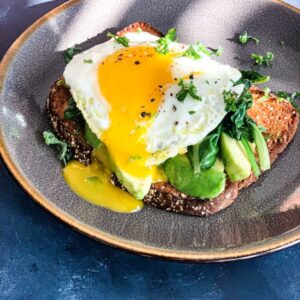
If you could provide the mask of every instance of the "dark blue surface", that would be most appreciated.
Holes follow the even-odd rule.
[[[299,269],[300,245],[282,251],[271,255],[244,261],[213,264],[189,264],[161,261],[140,257],[104,246],[74,231],[42,209],[30,199],[14,180],[0,159],[0,299],[167,299],[300,299],[300,273]],[[64,1],[46,1],[36,0],[20,1],[0,0],[0,57],[19,34],[37,18],[53,7]],[[26,7],[26,3],[36,3],[46,2],[36,6]]]

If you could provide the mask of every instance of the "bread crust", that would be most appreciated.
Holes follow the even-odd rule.
[[[149,192],[143,200],[146,203],[165,210],[190,215],[205,217],[216,213],[224,209],[233,203],[238,196],[240,190],[247,187],[255,182],[258,178],[252,174],[245,180],[238,182],[227,181],[225,190],[216,198],[209,200],[203,200],[189,196],[176,190],[171,184],[162,182],[153,184]],[[265,92],[256,87],[251,87],[250,91],[252,94],[254,102],[252,108],[247,111],[249,115],[257,124],[265,127],[269,136],[267,143],[270,155],[271,162],[273,163],[281,152],[286,148],[296,133],[299,121],[299,115],[289,102],[285,101],[280,101],[272,94],[266,100],[260,101]],[[50,92],[47,105],[51,123],[54,131],[58,137],[69,144],[74,154],[74,158],[87,165],[91,163],[91,157],[92,147],[86,143],[81,127],[75,121],[69,120],[64,120],[64,112],[68,106],[68,100],[71,96],[69,90],[64,86],[57,86],[57,80],[52,86]],[[139,29],[162,37],[162,33],[155,29],[147,23],[141,22],[137,22],[116,33],[121,36],[128,32],[133,32]],[[121,187],[114,176],[112,182]]]

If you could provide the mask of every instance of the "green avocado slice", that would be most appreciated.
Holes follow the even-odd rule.
[[[164,170],[167,177],[169,181],[175,188],[184,193],[188,195],[202,199],[207,199],[214,198],[224,191],[225,187],[226,180],[226,176],[224,170],[224,166],[221,160],[217,159],[214,165],[208,170],[204,170],[197,174],[194,174],[194,171],[189,159],[186,155],[178,155],[175,157],[167,160],[163,165]]]

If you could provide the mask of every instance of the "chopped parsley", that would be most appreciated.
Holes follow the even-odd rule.
[[[81,48],[77,47],[70,47],[72,48],[68,48],[64,53],[64,57],[66,65],[67,64],[72,60],[73,56],[81,51]]]
[[[255,54],[256,53],[251,54],[251,58],[255,61],[255,64],[260,65],[270,66],[274,58],[274,54],[271,52],[266,52],[266,54],[265,55],[261,55]]]
[[[259,73],[255,71],[251,70],[241,70],[242,78],[243,80],[247,80],[251,81],[252,84],[259,84],[267,82],[270,80],[270,76],[266,76]]]
[[[74,97],[70,97],[70,98],[68,101],[68,108],[65,110],[64,115],[64,119],[67,120],[73,120],[81,122],[83,119],[83,117],[81,111],[77,108],[76,103],[73,98]]]
[[[100,178],[97,176],[91,176],[84,179],[84,181],[88,183],[99,182],[100,181],[101,182]]]
[[[88,64],[92,64],[93,62],[93,60],[91,59],[84,59],[83,62]]]
[[[183,56],[184,56],[197,60],[201,58],[201,54],[200,56],[199,51],[197,51],[193,45],[190,45],[188,49],[184,52]]]
[[[197,112],[195,111],[189,111],[188,113],[191,115],[195,114]]]
[[[259,39],[255,37],[248,35],[248,34],[245,30],[243,33],[239,35],[238,43],[239,42],[241,44],[245,44],[252,40],[253,41],[257,44],[259,43]]]
[[[172,41],[173,42],[177,41],[176,34],[176,29],[174,28],[172,28],[168,30],[167,34],[163,37],[157,40],[157,42],[158,46],[155,48],[157,52],[161,53],[162,54],[167,54],[169,51],[169,45]]]
[[[129,47],[129,39],[127,37],[123,36],[118,36],[113,34],[109,32],[107,35],[107,37],[113,38],[116,42],[124,46],[125,47]]]
[[[57,87],[58,86],[63,86],[67,88],[70,88],[69,85],[66,84],[64,78],[61,79],[56,82]]]
[[[143,32],[143,31],[139,26],[137,29],[138,34],[139,33]]]
[[[134,161],[142,159],[142,157],[138,155],[133,155],[135,156],[130,156],[129,159],[130,161]]]
[[[223,48],[219,46],[217,49],[212,48],[208,48],[201,43],[197,43],[193,45],[190,45],[187,50],[183,53],[183,57],[184,56],[197,60],[201,58],[203,53],[209,56],[213,55],[220,56],[223,51]]]
[[[180,78],[179,85],[181,88],[181,89],[176,95],[177,100],[183,103],[188,94],[194,99],[197,100],[201,101],[202,99],[199,95],[195,85],[194,85],[192,81],[188,82],[190,83],[185,83],[182,78],[181,80]]]
[[[276,94],[277,97],[283,99],[284,99],[291,103],[293,106],[297,111],[300,115],[300,106],[295,102],[298,100],[300,100],[300,91],[297,91],[293,93],[292,94],[284,91],[278,91]]]
[[[65,164],[71,159],[72,155],[71,151],[70,151],[66,142],[60,140],[50,131],[44,131],[43,134],[44,140],[47,145],[54,145],[56,146],[59,153],[59,159]]]

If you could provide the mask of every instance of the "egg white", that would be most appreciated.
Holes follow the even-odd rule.
[[[143,139],[146,145],[146,150],[152,154],[146,165],[157,165],[169,158],[186,151],[187,146],[196,144],[200,141],[222,121],[226,114],[223,92],[232,88],[234,82],[241,78],[241,73],[236,69],[213,60],[205,55],[200,59],[195,61],[191,58],[180,56],[175,57],[171,66],[171,74],[173,79],[187,78],[190,74],[195,74],[193,81],[202,99],[201,101],[193,99],[188,95],[183,103],[178,101],[176,95],[181,88],[177,83],[168,85],[162,102],[156,115],[148,122],[140,124],[146,127],[146,133]],[[76,103],[92,131],[101,139],[101,134],[110,127],[109,113],[111,108],[109,103],[102,94],[98,82],[98,66],[107,56],[117,51],[123,47],[112,39],[76,55],[66,67],[63,75],[70,89]],[[129,46],[146,45],[155,47],[158,38],[151,34],[143,32],[125,34],[129,39]],[[188,46],[172,42],[169,48],[171,52],[182,52]],[[86,60],[92,60],[91,64],[83,62]]]

